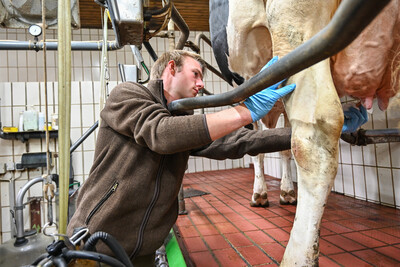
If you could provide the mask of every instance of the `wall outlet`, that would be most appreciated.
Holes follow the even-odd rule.
[[[9,162],[7,163],[6,164],[6,171],[14,171],[15,169],[15,163],[13,162]]]

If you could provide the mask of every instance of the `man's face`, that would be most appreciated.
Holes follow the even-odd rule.
[[[199,90],[204,87],[202,70],[199,62],[191,57],[185,57],[183,62],[183,66],[181,66],[179,70],[175,65],[175,72],[171,87],[174,92],[177,99],[183,98],[194,97],[198,94]]]

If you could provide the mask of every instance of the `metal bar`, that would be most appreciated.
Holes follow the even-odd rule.
[[[79,145],[84,141],[85,141],[90,134],[98,127],[99,122],[97,120],[94,125],[93,125],[77,140],[70,148],[70,153],[74,152]]]
[[[0,129],[0,137],[1,139],[14,140],[19,140],[22,142],[24,142],[32,138],[41,139],[41,138],[45,138],[45,132],[43,131],[20,132],[4,132]],[[50,138],[58,138],[58,131],[54,130],[53,130],[49,132],[50,136]]]
[[[24,223],[23,216],[23,199],[25,195],[25,194],[30,187],[37,183],[44,181],[43,177],[39,177],[33,179],[29,181],[19,190],[16,201],[15,209],[17,229],[17,234],[15,244],[17,246],[21,245],[25,243]]]
[[[200,41],[201,39],[205,41],[210,47],[212,47],[211,40],[206,36],[202,33],[200,33],[196,35],[195,39],[195,43],[200,49]]]
[[[69,151],[70,145],[70,124],[71,102],[71,28],[70,24],[71,18],[71,14],[66,7],[70,6],[70,0],[60,0],[58,3],[58,37],[60,44],[58,51],[58,77],[59,81],[58,85],[59,99],[59,120],[60,124],[59,131],[59,164],[60,168],[59,173],[59,219],[59,234],[66,234],[68,211],[69,181],[70,167],[70,155]]]
[[[189,28],[188,26],[178,11],[172,3],[172,9],[171,18],[175,23],[181,32],[180,38],[179,38],[178,43],[175,48],[180,50],[184,48],[185,43],[188,39],[189,35]]]
[[[148,52],[150,53],[148,54],[152,57],[153,61],[155,61],[159,58],[158,57],[154,50],[149,42],[143,42],[143,44]]]
[[[210,96],[202,96],[194,98],[189,98],[172,101],[168,107],[170,111],[184,110],[208,107],[224,106],[239,102],[271,85],[276,83],[339,52],[352,42],[358,35],[379,13],[391,0],[349,0],[342,2],[329,24],[317,34],[309,40],[282,58],[270,67],[259,73],[233,90],[222,94]]]
[[[395,142],[400,142],[400,129],[396,128],[388,129],[367,130],[361,129],[354,133],[347,133],[341,135],[341,139],[346,142],[354,145],[363,146],[370,144],[384,143]]]
[[[58,49],[58,42],[54,41],[39,42],[25,41],[0,41],[0,50],[33,50],[37,51],[42,50],[46,47],[46,50],[53,50],[53,51]],[[103,41],[71,41],[71,50],[84,51],[98,51],[102,50],[103,45]],[[121,49],[124,46],[119,46],[116,41],[107,41],[107,50],[109,51]]]

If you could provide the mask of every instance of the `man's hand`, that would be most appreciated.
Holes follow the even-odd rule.
[[[282,97],[291,92],[295,89],[296,85],[292,84],[285,86],[277,90],[278,86],[284,81],[281,81],[276,84],[269,87],[251,96],[243,102],[250,111],[253,122],[257,121],[264,117],[272,108],[277,100]],[[278,60],[278,57],[276,56],[269,61],[261,70],[262,71],[270,66]]]
[[[358,108],[353,105],[346,107],[344,107],[344,124],[342,129],[342,133],[350,133],[354,132],[362,125],[368,121],[368,115],[366,109],[361,104],[359,108]]]

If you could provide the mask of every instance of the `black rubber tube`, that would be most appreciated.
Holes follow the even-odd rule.
[[[155,61],[159,58],[158,57],[154,50],[149,42],[143,42],[143,44],[148,52],[149,52],[149,54],[153,60],[154,61]]]
[[[55,256],[52,260],[55,266],[58,267],[67,267],[67,263],[66,263],[65,259],[60,256],[56,257]]]
[[[127,254],[123,248],[114,237],[109,234],[105,232],[99,231],[100,232],[96,232],[92,235],[90,237],[85,244],[83,248],[83,251],[93,251],[98,241],[101,240],[108,246],[117,258],[118,259],[124,264],[128,267],[133,267],[133,266]]]
[[[108,264],[109,265],[115,267],[127,267],[123,263],[114,258],[107,255],[89,251],[78,251],[65,249],[63,250],[63,254],[66,258],[68,262],[69,261],[73,259],[87,259]]]
[[[40,255],[31,265],[35,266],[41,262],[44,258],[49,257],[49,254],[47,253],[43,253],[45,254]]]

